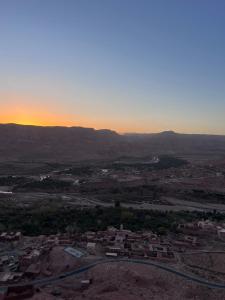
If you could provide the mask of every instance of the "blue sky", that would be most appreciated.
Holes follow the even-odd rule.
[[[221,0],[147,0],[14,0],[0,0],[0,106],[0,122],[11,122],[50,125],[78,125],[99,128],[110,128],[122,132],[153,132],[172,129],[181,132],[195,132],[225,134],[225,1]]]

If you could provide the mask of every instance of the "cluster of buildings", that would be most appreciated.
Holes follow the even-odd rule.
[[[110,226],[106,231],[88,232],[84,233],[81,237],[81,242],[86,243],[87,253],[95,255],[100,253],[108,257],[117,257],[140,258],[147,258],[163,260],[169,260],[174,259],[174,254],[169,243],[151,232],[133,232],[129,230],[123,229],[123,227],[121,224],[120,230]]]
[[[178,229],[185,233],[188,233],[195,236],[195,240],[197,241],[197,235],[198,236],[207,236],[212,235],[222,241],[225,241],[225,223],[221,223],[219,224],[210,220],[201,220],[201,221],[182,224],[181,223],[178,227]],[[198,243],[196,241],[196,243],[197,245]]]
[[[7,233],[9,232],[4,232],[0,234],[0,242],[12,242],[21,240],[22,236],[21,232],[13,232]]]
[[[64,251],[70,255],[80,258],[85,255],[91,255],[105,257],[149,258],[169,261],[175,258],[170,243],[169,243],[151,232],[134,232],[124,229],[122,225],[119,229],[111,227],[104,231],[80,233],[78,234],[61,234],[46,236],[40,236],[31,238],[23,237],[21,233],[7,233],[1,234],[1,243],[11,245],[9,250],[0,253],[0,284],[16,283],[21,281],[25,282],[38,277],[43,271],[43,262],[53,248],[59,246],[63,247]],[[20,242],[13,245],[14,249],[12,250],[11,240]],[[53,275],[46,271],[44,275],[48,276]]]
[[[134,232],[123,228],[122,224],[119,229],[112,227],[108,227],[107,230],[94,232],[89,231],[84,233],[69,234],[45,235],[31,238],[27,237],[23,237],[21,233],[4,233],[0,234],[0,246],[7,243],[11,247],[7,252],[5,249],[0,252],[0,284],[16,283],[21,281],[25,282],[38,277],[41,274],[47,276],[54,275],[46,270],[43,272],[43,261],[54,247],[61,247],[62,251],[79,259],[84,256],[90,255],[98,257],[119,258],[136,258],[151,259],[168,262],[175,262],[176,258],[175,253],[187,251],[193,249],[202,248],[201,237],[205,237],[212,236],[217,239],[225,241],[225,224],[220,224],[206,220],[201,220],[203,221],[181,224],[178,227],[180,233],[163,237],[157,235],[150,231],[142,232]],[[17,243],[11,243],[12,241]]]
[[[32,279],[37,277],[41,272],[41,262],[44,257],[51,251],[52,247],[56,244],[54,239],[54,243],[52,242],[53,238],[51,237],[37,237],[33,238],[25,237],[20,233],[1,233],[0,249],[1,251],[1,245],[8,245],[8,247],[4,247],[4,250],[0,252],[0,284],[4,285],[7,284],[20,282],[23,278],[23,281],[28,281]],[[45,275],[51,275],[50,273]]]

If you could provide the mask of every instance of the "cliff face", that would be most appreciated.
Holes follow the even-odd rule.
[[[181,154],[198,154],[207,155],[211,154],[220,155],[225,154],[225,136],[219,135],[213,135],[191,134],[180,134],[168,131],[157,134],[150,134],[128,135],[126,139],[130,142],[135,143],[136,147],[139,147],[139,151],[150,151],[154,153]]]
[[[197,153],[208,154],[212,153],[219,154],[225,153],[225,136],[199,135],[177,134],[173,132],[167,132],[156,134],[140,134],[120,135],[113,131],[107,130],[96,130],[91,128],[71,127],[52,127],[26,126],[12,124],[0,125],[0,161],[16,160],[31,161],[76,161],[92,159],[112,159],[121,156],[145,156],[155,154],[193,154]]]
[[[72,128],[62,127],[50,127],[28,126],[14,125],[8,124],[10,125],[0,125],[0,160],[33,160],[37,161],[42,160],[69,160],[74,161],[86,159],[93,159],[106,158],[114,155],[117,151],[117,147],[118,143],[121,143],[121,138],[117,133],[107,130],[100,130],[98,131],[90,128],[70,127]]]

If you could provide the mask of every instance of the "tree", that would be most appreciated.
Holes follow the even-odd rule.
[[[120,208],[121,206],[120,200],[115,200],[114,203],[114,207],[116,208]]]
[[[2,232],[6,230],[5,226],[3,225],[5,224],[0,223],[0,232]]]
[[[71,235],[76,233],[79,232],[79,228],[76,223],[75,223],[68,225],[66,228],[66,232]]]

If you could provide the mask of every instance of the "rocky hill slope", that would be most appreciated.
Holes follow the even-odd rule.
[[[0,161],[10,161],[14,160],[33,161],[77,161],[93,159],[113,159],[122,156],[149,156],[157,154],[191,155],[196,154],[211,155],[222,155],[225,151],[225,136],[208,135],[178,134],[170,131],[156,134],[132,134],[122,135],[110,130],[96,130],[91,128],[73,127],[51,127],[27,126],[12,124],[1,125],[0,126]]]

